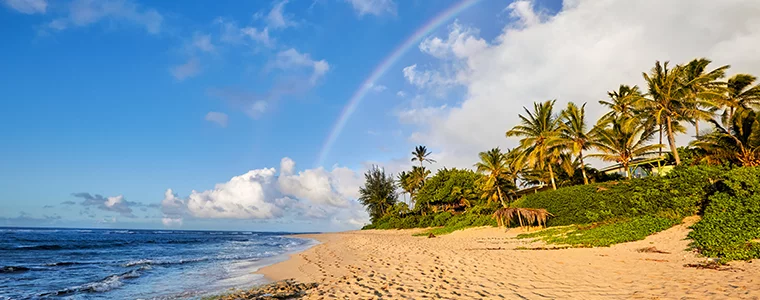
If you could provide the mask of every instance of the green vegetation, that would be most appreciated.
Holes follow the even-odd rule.
[[[507,226],[528,224],[539,225],[546,219],[546,226],[563,226],[521,236],[540,238],[548,242],[576,246],[607,246],[617,243],[638,240],[674,225],[686,216],[701,214],[703,219],[692,227],[693,246],[704,254],[726,260],[760,258],[760,170],[760,126],[760,86],[753,75],[736,74],[724,81],[729,66],[711,67],[711,60],[699,58],[676,66],[658,60],[650,71],[642,74],[646,87],[621,84],[599,103],[609,109],[596,123],[586,123],[586,104],[569,103],[561,111],[555,111],[556,100],[537,102],[520,114],[518,124],[505,131],[508,138],[519,137],[518,147],[504,151],[497,147],[480,153],[472,170],[442,168],[433,173],[425,166],[436,162],[432,153],[424,145],[417,146],[411,154],[412,169],[398,173],[397,179],[376,167],[367,172],[360,200],[367,208],[372,222],[364,229],[433,228],[420,235],[447,233],[472,226],[497,225],[496,218]],[[687,132],[687,124],[696,127],[696,138],[686,147],[676,148],[676,136]],[[617,164],[604,173],[585,164],[590,157]],[[703,132],[699,131],[700,121],[709,123],[712,127]],[[405,196],[399,202],[397,189]],[[642,168],[648,177],[640,178]]]
[[[517,235],[519,239],[532,238],[536,238],[552,244],[568,245],[582,247],[605,247],[619,243],[641,240],[652,234],[669,228],[674,225],[679,223],[678,219],[649,216],[635,217],[637,218],[615,220],[603,223],[583,226],[573,225],[548,229],[526,234]]]
[[[618,217],[633,217],[647,215],[665,215],[675,217],[681,217],[695,214],[699,211],[705,197],[712,188],[712,182],[717,180],[724,169],[719,167],[699,166],[684,168],[676,168],[666,176],[660,177],[649,177],[625,181],[574,186],[565,188],[555,191],[548,191],[528,195],[514,204],[518,207],[533,208],[544,208],[556,216],[548,221],[548,226],[556,226],[599,222]]]
[[[717,192],[709,197],[704,212],[702,220],[693,226],[693,230],[688,236],[694,240],[693,246],[700,250],[704,255],[712,257],[719,257],[725,260],[743,260],[760,258],[760,167],[740,168],[732,170],[724,175],[724,179],[716,184]]]

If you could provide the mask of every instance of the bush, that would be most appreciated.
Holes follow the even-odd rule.
[[[438,214],[434,217],[433,222],[430,223],[430,226],[435,227],[440,226],[444,226],[447,222],[452,216],[452,214],[448,212],[443,212]]]
[[[737,168],[725,174],[724,179],[716,184],[717,192],[710,197],[705,209],[702,220],[692,226],[693,230],[689,235],[694,241],[691,245],[700,250],[702,254],[711,257],[720,257],[723,261],[734,260],[746,260],[760,258],[760,210],[760,167],[752,168]]]
[[[643,216],[630,219],[623,219],[612,221],[606,223],[583,226],[575,225],[544,230],[533,233],[518,235],[518,238],[538,238],[548,243],[587,247],[605,247],[619,243],[641,240],[652,234],[669,228],[680,222],[676,219],[650,216]]]
[[[665,177],[650,177],[610,183],[602,183],[569,187],[528,195],[513,204],[517,207],[546,209],[556,216],[548,220],[547,225],[552,226],[600,222],[617,217],[634,217],[646,215],[654,215],[669,216],[675,218],[681,216],[692,215],[698,212],[702,206],[706,195],[711,192],[713,182],[719,178],[724,169],[718,167],[698,166],[683,168],[675,168]]]

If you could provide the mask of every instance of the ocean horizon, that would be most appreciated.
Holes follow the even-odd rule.
[[[232,288],[245,287],[267,282],[264,276],[253,273],[262,267],[287,259],[288,254],[304,250],[316,244],[314,240],[292,237],[295,232],[273,232],[213,230],[120,229],[78,228],[0,227],[0,299],[34,299],[57,298],[88,299],[177,299],[194,298],[221,293]]]

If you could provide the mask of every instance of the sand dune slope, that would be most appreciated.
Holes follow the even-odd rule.
[[[507,233],[495,228],[470,229],[435,238],[412,237],[413,230],[387,231],[362,231],[309,236],[324,243],[294,256],[288,261],[262,269],[261,273],[274,280],[294,278],[300,281],[322,283],[306,297],[312,299],[432,298],[437,299],[591,299],[630,298],[651,299],[760,298],[760,262],[751,263],[741,262],[731,264],[731,270],[723,271],[689,268],[683,264],[705,261],[693,253],[685,251],[689,242],[685,240],[688,230],[686,225],[680,225],[641,241],[617,245],[607,248],[548,250],[515,250],[516,247],[529,247],[537,244],[513,239],[517,232],[513,230]],[[641,253],[636,250],[652,246],[665,253]]]

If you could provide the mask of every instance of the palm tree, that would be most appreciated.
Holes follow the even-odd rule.
[[[420,145],[415,148],[415,149],[412,153],[413,157],[412,157],[411,161],[419,161],[421,167],[423,166],[423,162],[433,163],[437,161],[434,160],[426,157],[431,154],[427,149],[425,146]]]
[[[500,148],[496,147],[488,151],[479,153],[480,162],[474,164],[476,171],[485,175],[478,183],[484,192],[481,198],[492,200],[499,200],[503,207],[507,207],[507,205],[503,199],[503,194],[500,185],[503,184],[508,168],[505,154],[501,152]]]
[[[372,222],[384,216],[390,208],[394,206],[397,201],[397,196],[395,182],[392,175],[386,175],[385,171],[376,166],[374,166],[365,173],[365,185],[359,189],[360,195],[359,202],[364,205],[369,213]]]
[[[411,191],[412,198],[416,192],[421,189],[427,179],[432,172],[428,170],[424,167],[413,166],[412,170],[409,173],[409,186],[411,187]]]
[[[722,66],[714,70],[707,72],[707,67],[712,61],[705,58],[699,58],[691,61],[683,66],[682,79],[682,84],[685,88],[684,113],[683,113],[687,120],[695,126],[696,136],[699,137],[699,121],[705,121],[712,120],[714,114],[717,109],[716,104],[711,100],[719,98],[725,93],[725,83],[717,81],[725,76],[725,71],[730,67],[727,65]]]
[[[581,168],[584,184],[589,184],[585,169],[583,151],[589,149],[593,143],[594,135],[594,130],[588,128],[585,119],[585,103],[580,107],[569,101],[567,108],[561,114],[561,118],[564,122],[561,127],[560,132],[560,138],[573,155],[577,155]]]
[[[612,110],[600,118],[605,122],[608,122],[623,116],[628,117],[632,117],[635,113],[643,97],[637,85],[631,86],[621,84],[617,91],[612,91],[608,92],[609,100],[610,101],[600,100],[599,103],[610,108]]]
[[[504,154],[507,166],[506,179],[510,181],[515,188],[517,185],[517,180],[522,172],[526,169],[525,164],[525,156],[523,152],[518,149],[508,149]]]
[[[651,74],[643,73],[643,76],[648,86],[648,97],[642,106],[645,108],[644,112],[648,114],[657,121],[660,126],[664,125],[669,145],[677,165],[680,164],[680,157],[676,148],[675,136],[676,132],[674,128],[678,122],[684,119],[684,102],[683,100],[688,93],[687,89],[682,83],[682,76],[684,68],[678,65],[672,69],[668,68],[669,61],[661,64],[658,60],[651,72]]]
[[[630,163],[634,158],[648,154],[657,149],[661,145],[647,145],[648,140],[654,135],[655,130],[643,123],[637,118],[621,118],[614,121],[604,128],[597,129],[597,139],[593,146],[603,153],[592,154],[588,157],[596,157],[602,160],[620,163],[624,169],[628,179],[631,176],[629,170]]]
[[[552,188],[556,190],[556,186],[551,162],[555,159],[562,145],[560,137],[560,119],[553,112],[553,107],[556,100],[552,100],[541,103],[534,103],[534,109],[531,113],[525,106],[524,109],[527,115],[519,115],[521,122],[512,129],[506,132],[506,137],[518,136],[523,138],[520,141],[520,149],[525,152],[528,164],[536,168],[543,168],[548,167]]]
[[[705,151],[705,159],[709,162],[713,163],[727,161],[735,163],[742,166],[760,166],[760,114],[751,109],[740,107],[733,114],[726,127],[721,126],[717,121],[710,121],[716,127],[713,132],[700,137],[696,140],[691,142],[690,144]]]
[[[401,171],[398,175],[397,179],[398,185],[403,191],[404,195],[409,194],[411,199],[413,188],[411,184],[412,183],[410,179],[411,178],[410,173],[405,171]]]
[[[760,104],[760,84],[753,86],[752,85],[757,79],[756,77],[748,74],[737,74],[727,80],[726,94],[717,99],[718,104],[723,106],[725,109],[723,118],[727,122],[732,119],[733,114],[736,109],[756,106]]]

